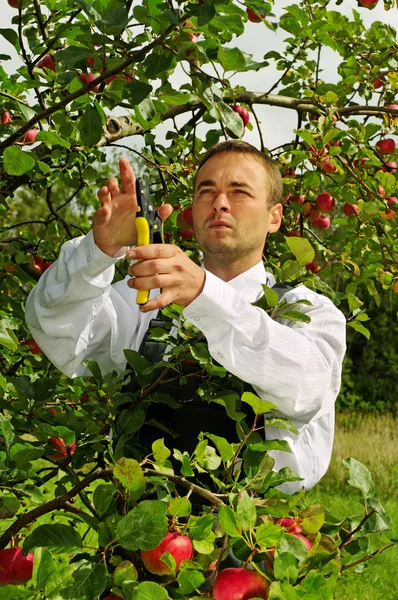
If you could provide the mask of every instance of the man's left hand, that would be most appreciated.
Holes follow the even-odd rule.
[[[127,282],[130,287],[139,290],[148,290],[161,288],[162,292],[154,299],[149,301],[141,307],[141,312],[148,312],[152,310],[159,309],[173,303],[184,307],[190,304],[203,290],[205,279],[205,271],[191,260],[179,247],[171,244],[150,244],[137,247],[126,252],[126,259],[141,261],[129,266],[128,273],[134,277]]]

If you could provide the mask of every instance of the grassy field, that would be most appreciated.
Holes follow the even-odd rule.
[[[351,457],[366,465],[371,472],[376,488],[376,496],[393,521],[393,530],[387,533],[387,537],[398,538],[398,471],[393,470],[398,468],[397,420],[389,416],[374,417],[359,415],[338,415],[336,425],[336,435],[332,460],[328,472],[319,484],[307,494],[307,501],[323,503],[334,516],[341,517],[357,514],[363,515],[362,497],[360,491],[347,484],[348,472],[341,464],[344,459]],[[398,600],[398,581],[397,577],[398,547],[394,547],[368,562],[363,574],[346,574],[341,580],[335,595],[335,600]]]

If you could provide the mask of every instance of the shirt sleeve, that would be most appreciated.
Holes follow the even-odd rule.
[[[206,335],[210,354],[227,370],[254,387],[259,396],[274,403],[278,408],[279,413],[299,425],[308,423],[313,419],[328,413],[332,409],[340,387],[342,362],[345,351],[345,317],[329,299],[310,290],[302,285],[286,293],[284,297],[290,302],[305,298],[311,302],[311,306],[299,305],[298,310],[306,313],[312,320],[307,324],[288,320],[278,321],[271,319],[265,311],[252,305],[249,299],[212,274],[206,271],[206,279],[203,291],[193,302],[184,309],[183,315]]]
[[[142,324],[142,316],[135,301],[136,291],[128,287],[127,278],[111,286],[115,270],[114,264],[122,257],[112,258],[103,253],[95,244],[92,232],[86,235],[70,240],[63,245],[58,259],[42,276],[27,298],[25,314],[26,323],[32,335],[40,347],[58,369],[69,377],[86,376],[90,374],[82,362],[89,359],[97,361],[104,374],[113,370],[120,372],[125,369],[126,360],[122,349],[135,347],[137,340],[137,333]]]

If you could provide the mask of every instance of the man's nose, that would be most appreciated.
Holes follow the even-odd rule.
[[[217,212],[218,211],[228,212],[230,209],[230,205],[226,194],[222,192],[219,192],[215,197],[213,201],[213,211]]]

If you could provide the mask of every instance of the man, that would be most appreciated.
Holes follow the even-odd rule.
[[[283,489],[291,493],[303,487],[311,488],[326,472],[330,460],[334,430],[334,403],[340,387],[341,366],[345,350],[345,318],[330,300],[300,285],[284,294],[288,301],[308,299],[312,306],[300,305],[311,318],[311,323],[277,322],[252,303],[262,295],[261,284],[275,285],[274,277],[263,268],[262,255],[266,235],[278,230],[282,216],[282,181],[276,165],[252,146],[240,141],[221,142],[208,151],[201,160],[196,176],[193,205],[193,219],[196,238],[203,252],[203,267],[197,266],[178,246],[155,244],[128,249],[136,244],[135,215],[138,208],[135,193],[135,176],[127,160],[120,161],[122,192],[116,179],[111,178],[98,193],[101,206],[94,216],[92,233],[64,243],[59,259],[42,277],[27,299],[26,318],[30,331],[43,351],[60,370],[71,377],[89,375],[82,362],[88,359],[96,360],[104,372],[125,370],[126,361],[122,349],[131,348],[138,350],[151,320],[159,309],[173,303],[184,307],[183,315],[205,334],[211,356],[227,370],[252,386],[259,396],[274,403],[281,415],[289,419],[299,430],[299,435],[273,428],[266,428],[267,439],[279,438],[289,441],[293,454],[274,451],[275,470],[291,465],[303,481],[284,484]],[[129,267],[129,277],[112,285],[115,263],[123,256],[141,261]],[[149,302],[140,309],[136,303],[136,290],[152,290]],[[171,206],[165,205],[158,209],[163,221],[171,212]]]

